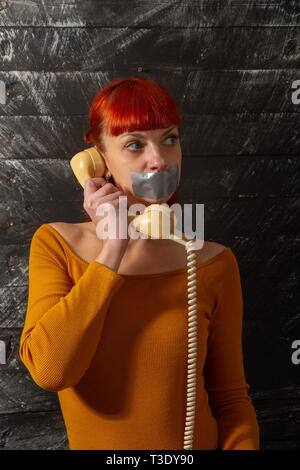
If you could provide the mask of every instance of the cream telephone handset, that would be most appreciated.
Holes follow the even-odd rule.
[[[185,245],[187,253],[187,271],[188,309],[188,355],[186,416],[183,449],[192,449],[193,441],[193,434],[195,418],[196,398],[197,355],[197,306],[196,255],[192,247],[193,241],[185,238],[183,234],[181,238],[172,233],[171,234],[163,233],[163,227],[161,223],[161,219],[159,216],[159,227],[157,227],[159,236],[153,238],[168,238]],[[102,177],[105,170],[105,163],[103,158],[95,147],[91,147],[78,153],[71,158],[70,165],[76,177],[84,189],[86,179],[98,177]],[[152,238],[151,223],[158,218],[152,215],[157,215],[157,211],[161,212],[163,216],[170,216],[172,219],[170,226],[174,228],[174,212],[170,211],[165,205],[157,204],[153,204],[146,207],[143,214],[135,216],[129,216],[128,218],[132,223],[136,231],[143,232]]]

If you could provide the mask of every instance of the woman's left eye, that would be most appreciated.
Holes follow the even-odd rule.
[[[167,140],[171,138],[175,139],[174,140],[174,145],[179,136],[175,134],[171,134],[173,135],[169,135],[165,140]],[[128,148],[132,145],[136,144],[140,144],[140,142],[138,141],[133,141],[128,144],[124,146],[127,148]],[[138,149],[134,149],[132,150],[136,150]]]
[[[174,138],[175,140],[176,142],[176,140],[179,136],[175,134],[173,134],[169,136],[168,135],[167,139],[170,138]]]

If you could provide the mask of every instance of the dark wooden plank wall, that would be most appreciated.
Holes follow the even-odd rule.
[[[82,135],[88,128],[88,108],[95,94],[109,81],[119,77],[144,72],[162,81],[178,100],[184,124],[181,130],[183,157],[181,196],[184,202],[205,203],[205,239],[217,241],[231,247],[238,257],[244,294],[244,358],[247,379],[260,424],[262,449],[296,449],[300,444],[299,355],[292,362],[292,343],[300,338],[299,285],[299,249],[300,49],[300,3],[295,1],[216,1],[212,0],[152,1],[89,0],[0,1],[0,143],[1,292],[0,333],[0,449],[67,449],[67,439],[57,396],[36,386],[18,357],[18,349],[27,303],[29,245],[33,232],[43,223],[54,221],[83,222],[83,194],[69,167],[70,157],[85,146]]]

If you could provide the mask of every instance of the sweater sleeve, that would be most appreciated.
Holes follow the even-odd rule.
[[[75,285],[69,276],[64,258],[63,251],[58,242],[54,246],[50,236],[47,240],[47,235],[42,226],[37,229],[32,238],[30,246],[29,263],[29,285],[27,311],[19,345],[19,357],[28,370],[35,383],[42,388],[54,392],[76,385],[84,375],[90,364],[100,340],[106,314],[109,305],[112,298],[124,281],[123,277],[116,272],[96,261],[90,262],[83,274]]]
[[[207,353],[205,365],[203,371],[212,413],[217,422],[219,437],[219,445],[222,450],[259,450],[259,427],[255,410],[248,392],[250,386],[246,381],[244,369],[242,345],[243,311],[243,301],[239,267],[234,253],[230,249],[228,256],[224,256],[220,263],[215,264],[215,271],[206,274],[207,290],[213,294],[214,304],[209,325],[209,334],[207,342]]]

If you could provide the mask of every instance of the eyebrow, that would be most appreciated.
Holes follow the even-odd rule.
[[[131,135],[137,137],[145,138],[146,137],[142,134],[138,133],[128,133],[126,134],[121,136],[120,138],[121,138]],[[162,135],[163,136],[170,132],[170,131],[176,127],[177,126],[174,126],[168,129],[160,135]]]

